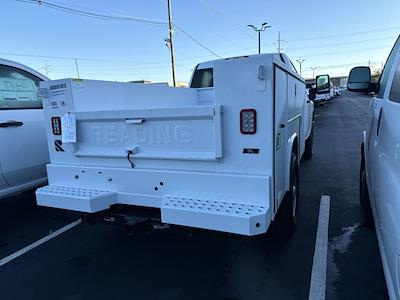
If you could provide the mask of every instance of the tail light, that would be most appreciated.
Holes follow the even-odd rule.
[[[54,135],[61,135],[61,121],[60,117],[52,117],[51,120],[52,130]]]
[[[255,134],[257,125],[256,118],[256,110],[254,109],[242,109],[240,112],[240,132],[243,134]]]

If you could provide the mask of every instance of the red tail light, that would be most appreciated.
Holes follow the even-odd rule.
[[[52,130],[54,135],[61,135],[61,121],[60,117],[52,117],[51,120]]]
[[[257,123],[256,118],[256,110],[254,109],[242,109],[240,112],[240,132],[243,134],[255,134],[256,132]]]

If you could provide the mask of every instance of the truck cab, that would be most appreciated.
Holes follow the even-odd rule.
[[[26,66],[16,62],[4,59],[0,59],[0,169],[0,198],[4,198],[13,194],[37,187],[46,183],[46,165],[49,161],[49,157],[44,122],[44,116],[42,108],[42,102],[36,93],[39,87],[39,83],[48,79],[43,75],[36,71]]]
[[[360,181],[360,203],[372,215],[374,220],[383,267],[390,299],[400,299],[400,274],[399,270],[400,264],[400,167],[400,132],[399,128],[400,106],[400,38],[399,36],[388,58],[377,86],[371,83],[371,71],[369,67],[356,67],[351,70],[348,81],[348,90],[359,92],[368,92],[373,94],[370,106],[368,122],[368,130],[363,133],[363,140],[361,148]]]
[[[263,54],[222,59],[201,63],[195,69],[190,82],[190,88],[184,88],[91,80],[65,79],[45,82],[40,86],[44,101],[47,135],[51,162],[47,167],[49,185],[36,191],[37,203],[41,205],[79,211],[91,214],[108,210],[112,206],[122,204],[126,205],[151,207],[161,210],[161,222],[247,235],[264,234],[273,220],[290,233],[295,229],[299,186],[299,166],[303,155],[309,159],[312,154],[313,103],[306,95],[305,84],[285,54]]]

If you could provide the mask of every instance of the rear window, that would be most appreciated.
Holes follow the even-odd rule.
[[[213,87],[213,68],[209,68],[205,69],[197,69],[194,74],[191,85],[191,88],[202,88]]]

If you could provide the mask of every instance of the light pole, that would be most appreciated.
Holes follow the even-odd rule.
[[[304,63],[305,59],[300,59],[300,58],[296,60],[299,64],[300,68],[300,76],[302,76],[302,63]]]
[[[313,76],[311,77],[315,78],[315,70],[317,70],[317,67],[311,67],[311,69],[313,72]]]
[[[268,25],[267,26],[267,22],[265,22],[260,26],[262,27],[258,28],[256,26],[249,24],[251,25],[247,25],[247,26],[252,28],[254,31],[258,33],[258,54],[262,53],[261,52],[261,32],[267,30],[265,29],[272,27]]]

